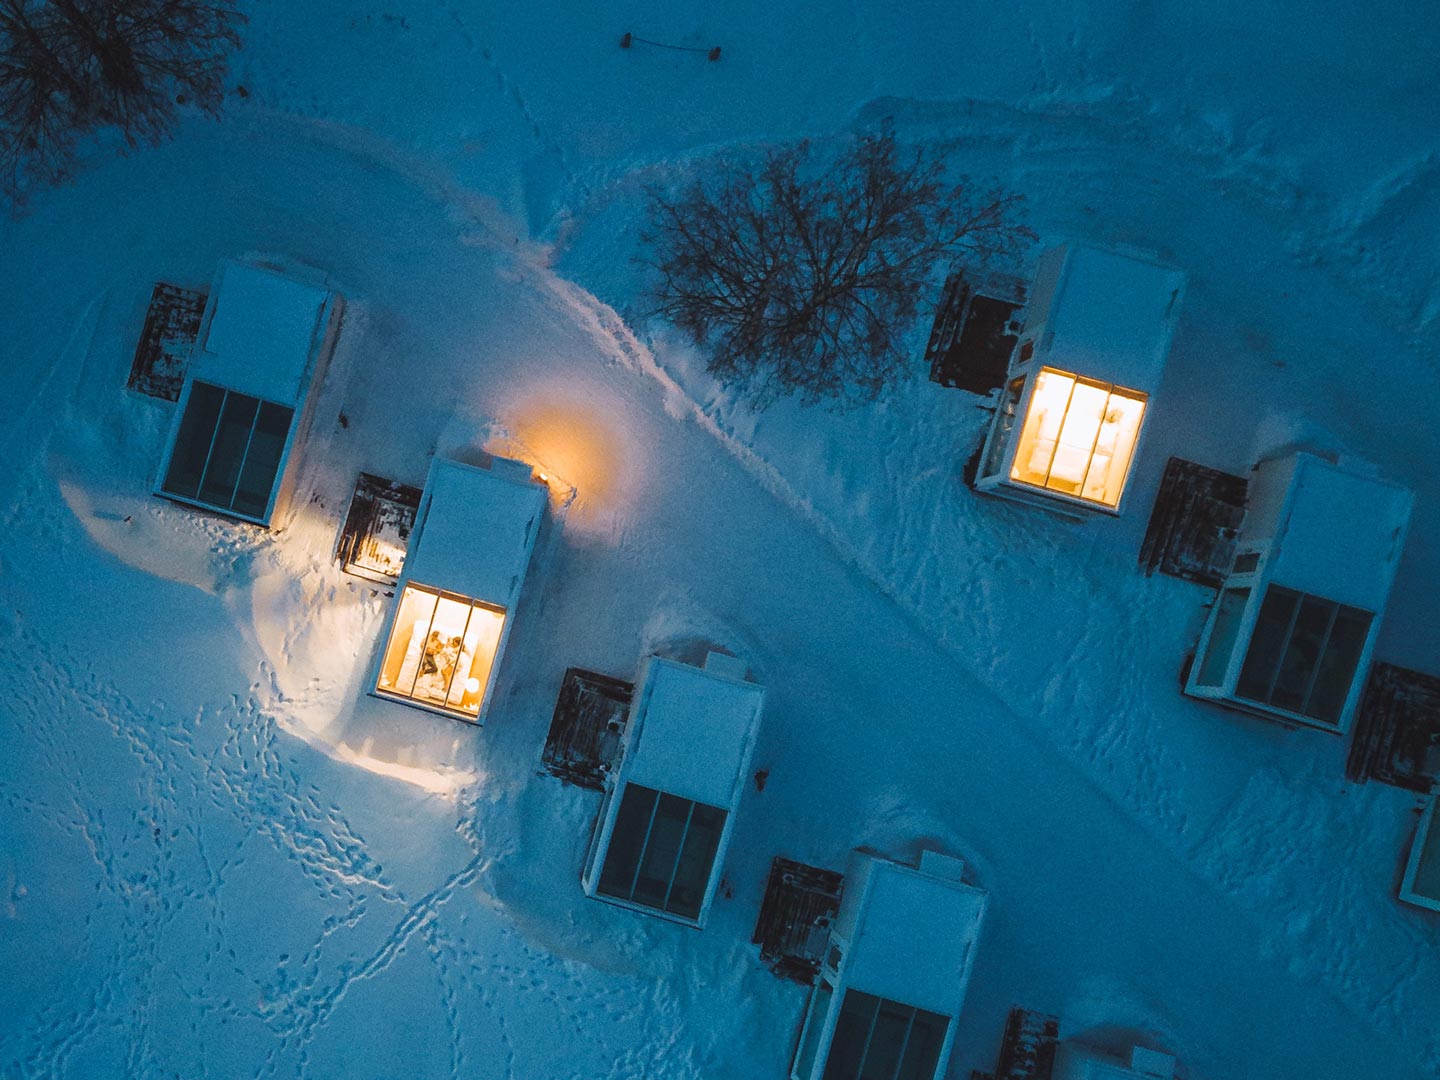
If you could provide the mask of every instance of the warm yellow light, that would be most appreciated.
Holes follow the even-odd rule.
[[[376,686],[377,690],[437,708],[475,716],[481,705],[478,695],[488,678],[495,660],[506,614],[501,609],[423,586],[407,585],[400,599]]]
[[[1017,443],[1011,479],[1112,507],[1119,504],[1146,407],[1145,394],[1090,380],[1046,367],[1039,372]]]

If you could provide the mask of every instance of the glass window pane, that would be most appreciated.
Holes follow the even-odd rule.
[[[1337,605],[1329,601],[1307,595],[1302,598],[1287,645],[1282,655],[1270,701],[1276,707],[1295,712],[1302,711]]]
[[[1270,685],[1281,659],[1292,618],[1299,600],[1299,593],[1272,584],[1267,590],[1249,645],[1236,690],[1237,696],[1268,703]]]
[[[693,802],[662,792],[659,800],[632,897],[638,903],[663,908],[670,889]]]
[[[444,703],[458,668],[463,641],[471,605],[451,597],[441,597],[438,602],[429,633],[424,643],[419,673],[414,685],[413,697],[435,703]]]
[[[847,990],[843,999],[826,1062],[823,1080],[858,1080],[865,1048],[880,1002],[879,998],[854,990]]]
[[[1078,382],[1074,388],[1055,451],[1046,485],[1050,488],[1074,495],[1080,495],[1083,482],[1086,476],[1105,412],[1105,406],[1109,397],[1108,388],[1085,382]]]
[[[831,986],[822,979],[817,984],[811,998],[800,1045],[797,1052],[795,1068],[791,1071],[804,1080],[810,1080],[821,1034],[823,1030],[833,993]]]
[[[420,669],[423,645],[428,635],[438,597],[434,592],[408,585],[402,596],[387,645],[376,687],[379,690],[410,695]]]
[[[452,683],[446,704],[472,714],[478,713],[498,649],[506,613],[496,609],[478,605],[473,608],[464,636],[457,679]]]
[[[948,1027],[949,1021],[948,1017],[917,1009],[904,1056],[895,1080],[933,1080]]]
[[[698,917],[711,877],[714,860],[727,815],[725,810],[703,804],[695,803],[681,855],[676,867],[667,907],[670,912],[690,918]]]
[[[263,517],[269,505],[293,415],[293,409],[267,402],[262,402],[232,503],[235,512],[255,517]]]
[[[1059,436],[1075,381],[1074,377],[1049,369],[1043,369],[1036,377],[1034,391],[1027,408],[1012,467],[1011,478],[1027,483],[1044,486],[1050,474]]]
[[[915,1009],[892,1001],[881,1000],[860,1075],[860,1080],[892,1080],[899,1065]]]
[[[1116,391],[1109,396],[1082,491],[1082,497],[1111,506],[1119,505],[1146,406],[1144,397]]]
[[[1373,617],[1370,612],[1342,605],[1338,610],[1324,653],[1321,658],[1305,713],[1313,718],[1332,725],[1339,724],[1344,706],[1350,692],[1360,657],[1363,651]]]
[[[606,895],[629,899],[635,874],[658,795],[658,791],[636,784],[627,784],[624,789],[597,890]]]
[[[257,398],[231,392],[227,396],[219,421],[209,460],[200,487],[199,500],[229,510],[259,404]]]
[[[1211,632],[1204,657],[1197,672],[1195,680],[1197,685],[1215,687],[1223,684],[1238,633],[1242,616],[1250,594],[1250,589],[1225,589],[1218,601]]]
[[[205,383],[195,382],[192,386],[184,414],[178,429],[163,488],[165,492],[192,499],[196,497],[225,394],[223,390]]]

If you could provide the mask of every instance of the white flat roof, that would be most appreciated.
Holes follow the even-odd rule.
[[[518,471],[505,459],[496,459],[494,470],[439,458],[433,460],[403,570],[405,580],[450,591],[514,611],[547,502],[548,491],[542,484],[522,479],[528,470],[524,465]]]
[[[1045,312],[1046,339],[1037,343],[1044,363],[1082,375],[1152,394],[1158,387],[1178,319],[1180,301],[1185,287],[1185,274],[1150,258],[1073,244],[1064,246],[1064,264],[1057,288]]]
[[[857,853],[854,862],[869,861],[869,874],[848,872],[843,900],[860,904],[846,962],[847,984],[861,991],[954,1017],[962,1010],[968,974],[988,901],[986,892],[948,877],[938,876],[864,853]],[[855,880],[863,893],[852,898],[850,885]]]
[[[278,272],[242,262],[227,260],[220,262],[208,301],[205,331],[190,361],[189,376],[298,409],[309,387],[315,354],[324,341],[326,316],[332,294],[325,289],[299,282]]]
[[[763,708],[765,688],[751,682],[658,657],[647,659],[631,718],[622,768],[624,780],[734,811],[742,791]]]
[[[1401,556],[1414,497],[1408,490],[1380,479],[1347,470],[1308,453],[1299,453],[1290,487],[1289,507],[1268,575],[1275,583],[1374,612],[1383,611]]]

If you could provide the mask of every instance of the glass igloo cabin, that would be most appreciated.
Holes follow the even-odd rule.
[[[923,851],[918,866],[909,866],[858,850],[847,868],[840,904],[808,1006],[789,1074],[790,1080],[854,1080],[858,1077],[885,1077],[889,1080],[937,1080],[945,1075],[975,958],[975,948],[988,904],[988,893],[962,882],[963,862],[933,851]]]
[[[289,461],[309,426],[314,389],[334,348],[343,303],[328,289],[263,266],[228,259],[219,265],[204,311],[197,341],[190,355],[155,492],[165,498],[266,527],[285,509],[292,487]]]
[[[1232,567],[1206,620],[1186,681],[1184,693],[1280,721],[1343,734],[1351,725],[1402,551],[1413,502],[1409,490],[1303,451],[1293,451],[1258,464],[1253,471]]]
[[[433,461],[418,510],[381,651],[370,680],[374,696],[477,723],[485,715],[548,500],[548,488],[534,480],[530,465],[496,456],[483,466],[438,458]]]
[[[1001,396],[981,457],[974,487],[979,491],[1028,502],[1077,517],[1094,512],[1118,514],[1139,446],[1152,395],[1157,391],[1178,319],[1185,275],[1148,257],[1065,244],[1042,255]]]
[[[644,662],[623,738],[619,766],[607,776],[607,788],[582,875],[583,889],[590,897],[702,929],[715,893],[749,770],[763,710],[765,689],[747,679],[744,662],[732,656],[711,652],[702,668],[653,655]]]

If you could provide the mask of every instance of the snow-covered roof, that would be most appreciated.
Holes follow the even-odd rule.
[[[622,770],[623,779],[697,801],[733,810],[742,791],[761,716],[765,693],[764,688],[711,665],[704,669],[658,657],[650,657],[643,668],[627,733]]]
[[[1186,275],[1149,258],[1068,243],[1042,255],[1025,321],[1026,333],[1043,324],[1045,333],[1037,342],[1037,359],[1045,364],[1091,378],[1150,393],[1158,387],[1178,318]]]
[[[1240,540],[1242,544],[1273,545],[1268,572],[1269,579],[1281,585],[1374,612],[1382,612],[1401,556],[1413,501],[1410,491],[1375,477],[1351,471],[1309,453],[1297,452],[1258,464]]]
[[[918,869],[862,852],[855,853],[848,868],[835,930],[848,941],[843,960],[846,984],[855,989],[946,1015],[957,1016],[963,1004],[968,976],[988,900],[988,893],[960,881],[956,869],[934,867],[928,860]]]
[[[497,457],[488,468],[437,458],[432,463],[404,567],[404,579],[498,605],[512,612],[520,592],[547,501],[547,488],[529,479],[529,466]]]
[[[221,261],[212,285],[202,335],[190,360],[189,374],[194,378],[298,409],[310,384],[315,355],[325,338],[332,294],[327,290],[292,279],[273,270],[233,260]]]

